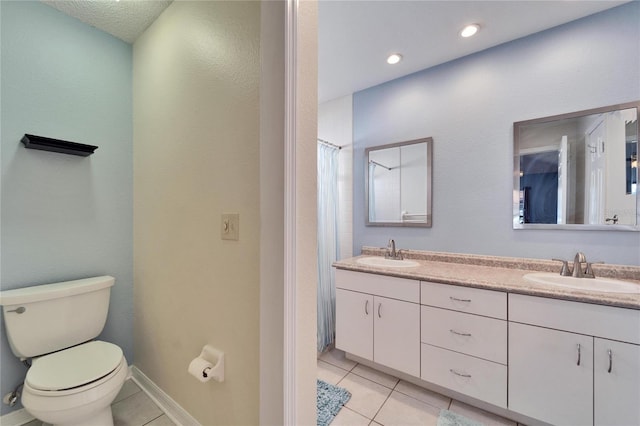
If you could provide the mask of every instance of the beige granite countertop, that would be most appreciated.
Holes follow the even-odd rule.
[[[524,275],[536,271],[559,272],[561,263],[544,260],[459,254],[407,250],[403,250],[404,257],[418,262],[419,266],[398,268],[364,265],[357,262],[359,258],[384,255],[385,250],[380,248],[363,247],[363,255],[338,261],[333,264],[336,268],[398,277],[493,290],[605,305],[636,309],[640,309],[640,294],[598,292],[594,291],[583,291],[536,283],[524,279]],[[633,282],[640,286],[640,267],[620,265],[593,265],[596,277],[607,277]]]

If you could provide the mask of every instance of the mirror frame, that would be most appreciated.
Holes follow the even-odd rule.
[[[365,226],[371,226],[406,227],[411,227],[432,228],[432,192],[433,170],[433,137],[424,138],[371,147],[365,148],[365,166],[364,170],[365,176]],[[410,222],[412,223],[396,222],[370,222],[369,206],[369,153],[372,151],[417,144],[420,143],[426,143],[427,153],[427,159],[426,163],[427,171],[426,199],[427,203],[426,214],[426,221],[422,223]]]
[[[513,159],[514,163],[513,172],[513,230],[526,229],[569,230],[589,231],[593,230],[616,231],[640,231],[640,190],[636,190],[636,225],[608,225],[604,224],[600,225],[588,224],[539,224],[531,223],[523,224],[519,223],[519,197],[520,175],[520,143],[519,138],[520,128],[527,125],[556,121],[564,119],[570,119],[588,115],[600,114],[620,110],[635,108],[638,120],[636,124],[638,133],[640,126],[640,101],[625,103],[568,113],[516,122],[513,123],[514,144]]]

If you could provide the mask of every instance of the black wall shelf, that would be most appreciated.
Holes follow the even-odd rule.
[[[50,138],[28,134],[25,134],[21,141],[26,148],[55,152],[79,156],[88,156],[94,153],[98,146],[89,145]]]

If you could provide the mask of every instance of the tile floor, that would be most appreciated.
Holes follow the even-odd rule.
[[[357,363],[344,357],[344,352],[335,349],[322,354],[317,361],[317,377],[326,382],[345,388],[353,395],[331,423],[332,426],[379,426],[408,426],[413,425],[436,426],[440,409],[444,408],[489,426],[520,426],[515,422],[476,408],[437,393],[425,389]]]
[[[114,426],[176,426],[136,384],[133,380],[129,379],[125,383],[123,387],[112,404],[112,409],[114,420]],[[47,425],[37,419],[26,424],[25,426],[41,426]]]

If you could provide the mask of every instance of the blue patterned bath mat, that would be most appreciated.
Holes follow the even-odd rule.
[[[350,399],[351,395],[346,389],[332,385],[321,380],[317,379],[317,426],[328,426],[346,402]]]
[[[484,426],[482,423],[469,419],[459,414],[450,411],[443,408],[440,412],[437,424],[437,426]]]

